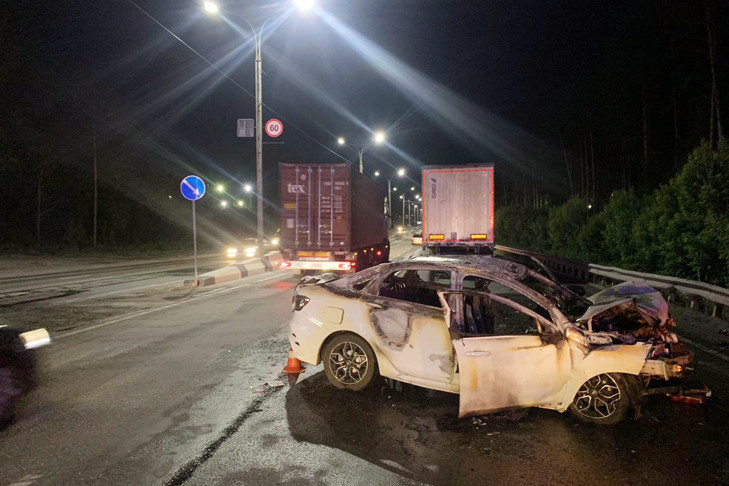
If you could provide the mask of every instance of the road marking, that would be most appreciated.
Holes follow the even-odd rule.
[[[137,317],[168,309],[174,307],[184,304],[216,296],[258,283],[287,275],[285,271],[279,271],[274,275],[257,281],[245,283],[231,287],[225,287],[213,290],[200,295],[176,302],[160,307],[145,310],[109,319],[98,324],[80,329],[56,335],[53,335],[53,339],[57,340],[104,327]]]
[[[87,275],[83,275],[71,276],[58,278],[55,280],[64,280],[77,278],[81,278],[91,276],[90,274],[85,274]]]

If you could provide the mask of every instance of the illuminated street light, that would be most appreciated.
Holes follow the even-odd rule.
[[[216,14],[219,12],[219,8],[217,4],[211,1],[205,1],[203,4],[204,9],[209,13],[212,14]]]
[[[405,196],[401,195],[400,194],[399,199],[403,200],[401,199],[404,199],[404,197]]]
[[[374,173],[375,177],[379,177],[380,176],[380,172],[379,171],[375,171]]]
[[[316,5],[316,1],[314,0],[295,0],[295,4],[298,9],[302,11],[306,11],[311,9]]]
[[[242,208],[243,206],[244,208],[244,201],[240,200],[238,200],[237,203],[238,207]]]
[[[413,191],[415,191],[415,186],[411,186],[410,190]]]
[[[337,142],[339,146],[346,146],[358,153],[359,159],[359,165],[360,173],[364,173],[363,160],[363,154],[368,148],[374,145],[383,145],[386,140],[386,136],[385,131],[379,130],[375,132],[374,131],[371,139],[359,144],[347,144],[345,137],[338,137]],[[379,172],[375,172],[375,176],[379,176]]]
[[[221,193],[225,191],[225,188],[223,184],[218,184],[216,187],[216,191],[219,193]]]
[[[223,208],[226,208],[228,205],[228,201],[227,201],[224,200],[220,202],[220,206]]]
[[[397,187],[393,187],[392,190],[393,191],[397,192],[395,191],[397,191]]]
[[[251,184],[247,184],[246,182],[243,187],[244,192],[249,193],[252,191],[252,187]]]
[[[406,171],[405,170],[404,168],[400,168],[397,173],[398,176],[401,177],[405,176]]]
[[[259,252],[263,255],[264,232],[263,189],[263,110],[262,87],[262,47],[263,29],[266,24],[265,20],[257,29],[245,17],[241,17],[248,25],[252,32],[255,43],[255,69],[254,73],[255,85],[255,125],[256,151],[256,175],[257,223],[257,245]],[[204,0],[203,7],[208,13],[220,15],[220,8],[210,0]],[[315,4],[315,0],[294,0],[297,7],[301,10],[311,9]]]

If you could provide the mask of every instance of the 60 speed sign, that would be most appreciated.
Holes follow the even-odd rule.
[[[265,131],[268,136],[274,138],[279,137],[283,132],[283,124],[280,120],[276,119],[271,119],[266,122],[265,127]]]

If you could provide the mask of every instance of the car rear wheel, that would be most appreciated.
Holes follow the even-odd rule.
[[[579,421],[585,423],[604,425],[613,425],[618,423],[626,417],[631,403],[628,384],[625,377],[619,374],[601,374],[591,378],[581,385],[569,409],[571,414]]]
[[[326,345],[323,351],[322,356],[326,376],[335,387],[357,391],[362,390],[370,384],[376,373],[376,360],[373,350],[363,338],[354,334],[348,333],[338,335],[331,339]]]

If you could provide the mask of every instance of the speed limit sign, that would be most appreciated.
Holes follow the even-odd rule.
[[[271,119],[266,122],[265,127],[265,131],[268,136],[275,138],[280,136],[283,132],[283,124],[280,120],[276,119]]]

